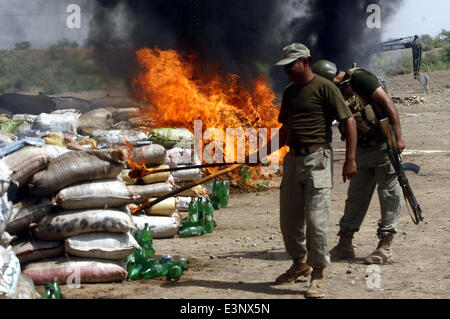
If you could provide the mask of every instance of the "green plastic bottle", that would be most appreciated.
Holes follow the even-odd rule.
[[[49,298],[47,299],[60,299],[57,295],[52,287],[49,290]]]
[[[228,180],[222,179],[220,183],[220,199],[219,203],[220,207],[227,207],[228,203],[229,195],[229,189],[230,183]]]
[[[141,263],[137,263],[132,267],[131,268],[128,273],[127,278],[128,281],[133,281],[138,279],[141,274],[142,270],[143,270],[143,266]]]
[[[128,272],[134,264],[135,262],[133,254],[131,254],[127,256],[126,261],[126,266]]]
[[[202,226],[194,226],[186,228],[180,230],[178,233],[180,237],[184,237],[199,236],[204,234],[204,227]]]
[[[143,243],[143,238],[142,240],[141,232],[137,230],[136,230],[134,234],[134,237],[139,245],[142,247]]]
[[[197,224],[198,220],[198,206],[196,201],[192,198],[188,208],[189,220],[192,225],[192,226]]]
[[[153,241],[152,232],[149,227],[147,222],[145,224],[144,228],[141,234],[142,240],[142,244],[141,246],[144,251],[144,258],[147,259],[154,256],[155,251],[153,247]]]
[[[50,288],[50,283],[47,283],[45,289],[45,291],[42,297],[42,299],[50,299],[51,294],[50,290],[51,286]]]
[[[213,213],[214,209],[212,204],[208,199],[204,205],[204,229],[205,233],[212,233],[214,229],[213,217]]]
[[[174,257],[173,260],[175,264],[180,266],[183,271],[184,271],[188,270],[188,266],[190,263],[190,259],[182,257]]]
[[[177,261],[173,263],[178,266],[179,266],[182,271],[183,272],[188,270],[188,265],[182,262]]]
[[[170,267],[174,264],[173,262],[173,258],[169,255],[163,255],[161,259],[160,258],[159,263],[163,268],[163,270],[161,274],[164,276],[166,276]]]
[[[203,218],[204,202],[202,197],[198,197],[197,201],[198,217],[197,225],[199,226],[203,226],[204,220]]]
[[[158,263],[156,263],[149,268],[142,274],[144,278],[149,279],[158,277],[162,275],[164,271],[164,266]]]
[[[52,282],[50,284],[50,288],[53,288],[54,292],[54,293],[56,297],[55,299],[61,299],[62,297],[61,290],[60,288],[56,277],[53,277]]]
[[[251,176],[251,172],[250,168],[246,167],[241,167],[239,171],[241,177],[244,182],[244,183],[249,184],[250,182]]]
[[[166,278],[167,280],[173,282],[177,281],[181,278],[183,271],[180,266],[175,264],[176,265],[172,265],[169,269]]]
[[[144,266],[146,262],[145,254],[143,249],[136,249],[133,254],[134,256],[134,262],[129,269],[128,272],[127,280],[129,281],[136,280],[138,279],[142,271],[145,271]]]
[[[217,210],[220,208],[220,182],[216,179],[215,179],[213,184],[212,191],[212,201],[213,207],[216,211]]]

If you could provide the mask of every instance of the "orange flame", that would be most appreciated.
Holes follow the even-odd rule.
[[[154,122],[155,127],[183,127],[193,132],[194,120],[202,120],[203,130],[207,128],[217,128],[223,130],[225,135],[225,128],[253,128],[257,131],[261,128],[279,128],[278,118],[279,106],[272,103],[275,98],[273,91],[268,87],[266,79],[262,77],[255,79],[251,90],[238,83],[239,76],[232,74],[221,76],[217,73],[211,74],[203,74],[195,66],[192,56],[184,57],[174,50],[167,50],[143,48],[137,51],[137,56],[141,69],[133,81],[132,85],[134,98],[143,102],[148,106],[144,110],[142,115],[150,117]],[[280,160],[286,152],[286,148],[281,148],[279,156]]]

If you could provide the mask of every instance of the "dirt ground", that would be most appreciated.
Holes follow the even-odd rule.
[[[430,72],[430,89],[427,93],[412,79],[412,75],[404,75],[386,79],[392,96],[417,96],[424,99],[424,103],[408,106],[397,104],[407,148],[403,157],[404,162],[414,162],[422,167],[418,175],[408,172],[410,184],[422,208],[425,221],[417,225],[412,222],[405,205],[393,245],[395,261],[389,264],[380,266],[379,288],[370,289],[367,280],[371,275],[367,266],[360,259],[370,253],[377,245],[376,228],[380,215],[377,194],[373,197],[368,213],[360,230],[355,237],[357,259],[351,261],[333,262],[325,271],[329,299],[356,298],[368,299],[425,298],[450,298],[450,212],[450,87],[450,72]],[[62,286],[62,291],[66,298],[112,298],[177,299],[181,298],[210,299],[302,299],[308,286],[308,279],[300,279],[293,283],[279,286],[274,284],[274,279],[288,268],[291,262],[285,251],[279,227],[279,188],[272,188],[264,191],[231,195],[228,207],[215,211],[215,218],[218,225],[214,233],[192,238],[156,239],[154,243],[157,254],[180,255],[191,259],[191,266],[178,283],[170,283],[163,278],[105,284],[84,284],[78,289]],[[340,176],[343,163],[343,145],[336,130],[333,145],[336,150],[334,184],[328,239],[330,250],[338,241],[338,223],[343,211],[348,183],[344,184]],[[38,293],[43,293],[43,286],[37,286]]]

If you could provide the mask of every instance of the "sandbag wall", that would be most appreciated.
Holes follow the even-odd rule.
[[[0,219],[0,231],[4,248],[2,258],[13,265],[18,261],[21,273],[15,280],[16,294],[11,290],[3,294],[8,298],[20,296],[39,297],[30,286],[30,277],[35,284],[44,284],[56,276],[61,284],[78,280],[82,283],[120,281],[126,278],[124,259],[139,247],[131,234],[136,229],[142,230],[146,222],[150,225],[155,239],[173,237],[177,232],[192,197],[206,196],[206,188],[199,186],[164,201],[134,216],[130,215],[130,207],[153,200],[201,177],[200,169],[191,169],[146,175],[140,179],[130,178],[126,159],[144,163],[150,169],[168,168],[202,163],[192,152],[193,134],[184,129],[157,128],[149,134],[140,128],[139,106],[129,100],[116,100],[111,97],[89,101],[64,97],[52,99],[57,106],[45,113],[31,114],[11,114],[0,117],[0,157],[4,165],[0,167],[0,196],[2,212]],[[5,183],[12,183],[8,191]],[[19,290],[21,282],[25,288]]]

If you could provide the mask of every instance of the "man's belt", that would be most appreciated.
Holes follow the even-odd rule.
[[[362,148],[371,148],[379,145],[383,143],[385,141],[381,141],[376,139],[367,139],[365,140],[359,140],[357,143],[358,146]]]
[[[328,149],[330,147],[328,143],[321,143],[319,144],[315,144],[300,146],[290,146],[290,151],[292,155],[297,156],[305,156],[319,151],[324,149]]]

